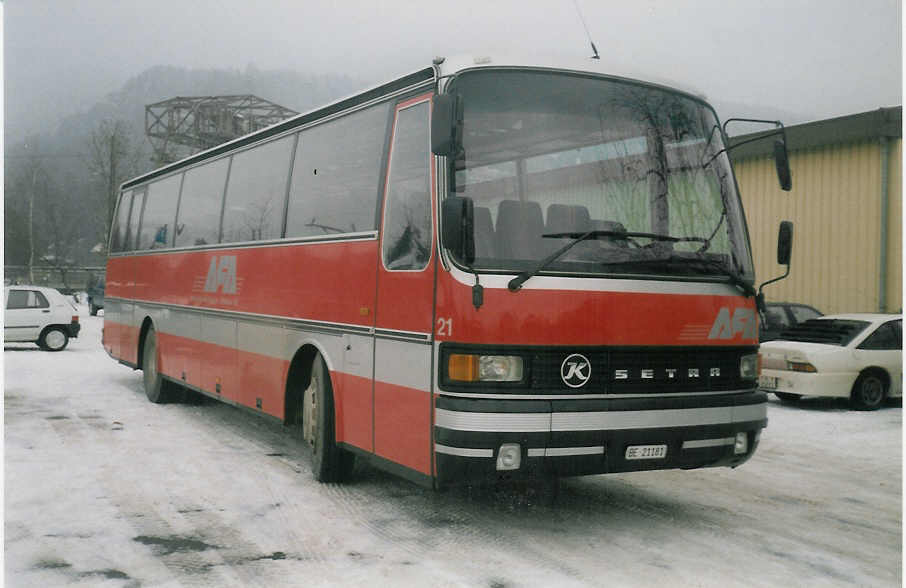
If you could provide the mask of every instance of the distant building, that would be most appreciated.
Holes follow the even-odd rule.
[[[846,312],[901,311],[902,304],[902,107],[898,106],[787,127],[787,134],[793,180],[792,192],[779,190],[771,154],[772,140],[744,144],[732,152],[738,182],[747,216],[758,283],[780,274],[783,268],[776,264],[777,226],[782,219],[794,221],[794,244],[790,277],[765,288],[767,301],[789,301],[807,303],[827,313]]]

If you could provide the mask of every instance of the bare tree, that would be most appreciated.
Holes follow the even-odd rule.
[[[140,152],[134,145],[129,125],[125,121],[108,119],[101,122],[92,133],[89,145],[89,156],[88,167],[97,182],[104,188],[104,204],[98,212],[101,217],[104,228],[102,236],[105,247],[108,241],[110,227],[112,222],[120,185],[124,180],[134,175],[138,167]]]

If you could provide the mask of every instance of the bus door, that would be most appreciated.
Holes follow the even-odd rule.
[[[374,450],[377,455],[430,476],[432,339],[434,273],[432,187],[434,183],[429,144],[430,94],[399,102],[395,111],[385,187],[378,278],[375,339],[374,426]]]

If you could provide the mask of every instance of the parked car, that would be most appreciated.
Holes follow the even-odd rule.
[[[820,317],[823,313],[812,307],[804,304],[783,302],[767,303],[764,315],[764,321],[760,322],[759,331],[759,341],[764,342],[776,339],[781,332],[809,319]]]
[[[884,314],[838,314],[808,320],[781,333],[778,339],[764,344],[760,347],[761,371],[759,387],[776,395],[783,402],[794,402],[805,396],[828,396],[849,398],[853,408],[861,410],[873,410],[878,408],[887,397],[902,397],[902,320],[900,315]]]
[[[96,316],[100,310],[104,309],[104,297],[105,285],[104,281],[99,281],[93,286],[87,289],[87,300],[89,307],[90,316]]]
[[[80,326],[77,308],[69,299],[54,288],[23,285],[5,287],[4,342],[34,342],[43,349],[51,351],[60,351],[66,348],[70,338],[78,337]]]

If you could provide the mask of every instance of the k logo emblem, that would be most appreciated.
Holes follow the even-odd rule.
[[[561,365],[561,378],[566,385],[573,388],[578,388],[584,386],[589,380],[591,376],[591,366],[589,360],[584,356],[580,354],[572,354],[567,357]]]

